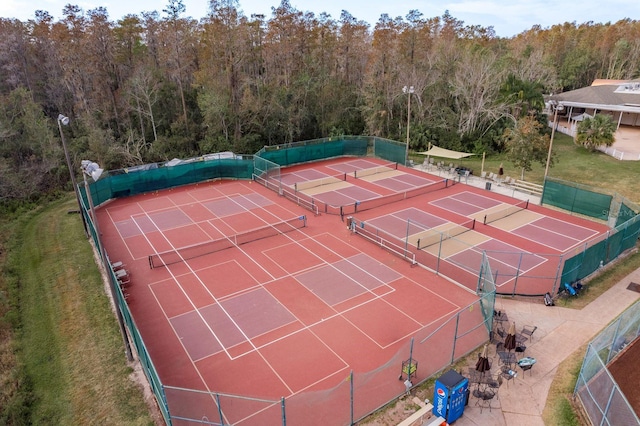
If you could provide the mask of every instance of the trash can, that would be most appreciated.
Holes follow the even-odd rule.
[[[486,190],[491,190],[491,182],[486,182],[485,187]]]

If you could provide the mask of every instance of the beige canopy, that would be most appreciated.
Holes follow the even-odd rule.
[[[476,154],[470,153],[460,152],[446,149],[431,145],[431,147],[428,151],[418,152],[418,154],[429,156],[437,157],[454,159],[458,159],[468,157]]]

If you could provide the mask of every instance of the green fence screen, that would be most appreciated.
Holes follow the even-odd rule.
[[[254,165],[253,156],[235,156],[235,158],[209,159],[206,156],[188,160],[181,164],[170,166],[165,163],[155,163],[137,167],[110,171],[107,176],[102,178],[92,186],[92,193],[94,197],[95,204],[98,205],[110,199],[150,192],[215,179],[252,179]]]
[[[345,156],[365,156],[370,155],[396,163],[405,164],[406,145],[400,142],[369,136],[341,136],[339,137],[318,139],[294,143],[264,147],[255,155],[282,166],[286,166]]]
[[[598,219],[608,220],[613,196],[600,193],[591,188],[575,183],[562,181],[550,178],[547,178],[544,185],[542,204],[552,205],[568,211],[581,214]]]
[[[593,273],[599,268],[617,258],[622,252],[635,246],[637,241],[640,228],[640,216],[636,215],[622,224],[618,226],[607,234],[605,240],[589,242],[585,244],[584,250],[565,261],[561,281],[563,283],[572,283],[582,279]]]
[[[636,211],[638,211],[637,207],[631,207],[627,206],[628,201],[626,199],[620,206],[618,214],[615,225],[616,227],[624,223],[632,218],[637,215]]]
[[[316,161],[348,155],[361,156],[366,156],[368,144],[371,138],[365,137],[341,137],[339,138],[327,138],[307,141],[290,144],[271,146],[265,147],[256,154],[258,156],[281,166],[286,166]]]
[[[405,165],[406,157],[406,144],[395,141],[380,138],[376,138],[374,145],[374,156],[388,160],[400,164]]]

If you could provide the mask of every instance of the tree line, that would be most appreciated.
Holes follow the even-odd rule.
[[[109,169],[228,150],[251,155],[263,146],[344,134],[366,134],[404,141],[409,120],[411,150],[423,150],[431,143],[447,148],[476,152],[503,152],[518,122],[526,116],[543,124],[543,95],[588,86],[595,78],[632,79],[640,71],[640,23],[631,19],[608,24],[566,23],[546,28],[535,26],[512,38],[497,38],[492,27],[470,26],[447,13],[427,19],[418,9],[396,18],[384,13],[373,26],[343,10],[339,18],[297,10],[286,0],[273,9],[270,17],[242,14],[238,0],[209,0],[209,14],[198,21],[188,16],[182,0],[169,0],[164,10],[127,15],[113,22],[103,6],[85,12],[76,5],[67,4],[59,21],[40,9],[28,22],[0,17],[0,201],[32,199],[70,186],[56,119],[60,113],[71,118],[64,130],[74,169],[82,159],[90,159]],[[403,86],[413,86],[413,93],[403,93]],[[547,126],[528,126],[544,132]],[[412,96],[409,117],[407,96]]]

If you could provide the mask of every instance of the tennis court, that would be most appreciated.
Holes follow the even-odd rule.
[[[395,252],[411,252],[418,262],[453,279],[475,292],[480,263],[484,255],[488,259],[498,292],[506,294],[516,294],[519,288],[531,293],[548,291],[561,268],[564,254],[591,238],[606,231],[606,227],[596,223],[497,194],[458,184],[444,191],[434,192],[418,199],[418,204],[410,200],[395,203],[391,206],[381,207],[372,212],[363,212],[357,215],[357,233],[363,234],[372,241],[388,241],[385,245],[395,244]]]
[[[297,202],[301,201],[313,211],[341,215],[376,207],[402,199],[445,188],[448,184],[448,180],[435,177],[400,166],[396,163],[387,162],[372,158],[358,159],[341,158],[315,163],[311,165],[299,165],[287,169],[273,186],[284,187],[284,195]]]
[[[527,273],[546,262],[546,258],[529,253],[523,262],[521,255],[524,251],[520,248],[498,240],[476,231],[475,219],[459,224],[453,223],[422,210],[414,207],[369,219],[360,226],[368,227],[372,226],[390,236],[399,240],[398,245],[402,245],[414,247],[418,250],[423,250],[446,261],[451,262],[473,274],[481,263],[483,252],[488,256],[492,271],[496,271],[501,278],[496,282],[496,286],[502,286],[508,283],[507,276],[511,277],[516,276],[516,271],[520,273]]]
[[[465,191],[451,196],[441,198],[431,201],[432,205],[472,218],[485,224],[493,226],[518,236],[538,243],[545,247],[552,252],[564,253],[598,235],[598,230],[579,224],[573,223],[567,218],[558,218],[547,215],[548,209],[539,209],[535,211],[531,209],[528,201],[513,201],[505,202],[480,194]]]
[[[287,420],[295,424],[343,424],[349,412],[349,386],[357,386],[355,408],[361,416],[401,394],[405,386],[397,377],[404,363],[420,362],[414,380],[421,381],[487,339],[483,308],[477,295],[479,268],[483,255],[487,257],[500,292],[507,293],[518,286],[535,292],[550,285],[537,277],[552,277],[559,264],[543,253],[550,247],[527,236],[532,226],[559,233],[563,222],[575,225],[575,235],[597,233],[599,229],[568,215],[548,214],[536,206],[518,205],[511,199],[442,180],[380,161],[348,158],[292,167],[278,177],[273,191],[250,181],[214,181],[110,201],[98,210],[104,244],[114,261],[125,262],[131,278],[126,290],[127,302],[162,383],[173,424],[181,424],[180,419],[217,419],[217,424],[281,424],[283,399],[287,399]],[[324,203],[335,211],[357,213],[358,219],[309,212]],[[375,238],[359,238],[366,232],[376,232]],[[535,220],[523,222],[524,215],[536,214]],[[295,202],[300,196],[308,200],[305,205]]]
[[[132,282],[127,289],[127,301],[164,385],[173,419],[192,416],[193,410],[212,419],[219,417],[218,406],[225,407],[222,416],[226,424],[270,424],[280,422],[279,398],[310,398],[318,392],[328,392],[344,383],[351,371],[362,372],[383,368],[384,384],[372,386],[376,397],[367,398],[372,410],[403,390],[404,384],[396,379],[402,363],[389,361],[398,355],[409,356],[407,345],[410,336],[426,336],[465,307],[477,302],[478,297],[421,268],[417,268],[359,238],[355,238],[335,215],[307,216],[308,210],[285,202],[275,193],[248,181],[207,183],[116,200],[99,209],[105,247],[127,265]],[[291,408],[287,419],[296,424],[333,424],[331,402],[323,403],[320,415],[311,408],[304,413]],[[471,330],[456,350],[463,354],[484,338],[485,328]],[[427,346],[417,347],[413,356],[424,363],[416,378],[431,374]],[[212,395],[242,395],[252,401],[216,402]],[[483,323],[480,309],[467,314],[475,318],[467,325]],[[182,389],[193,389],[213,393],[195,397]]]

